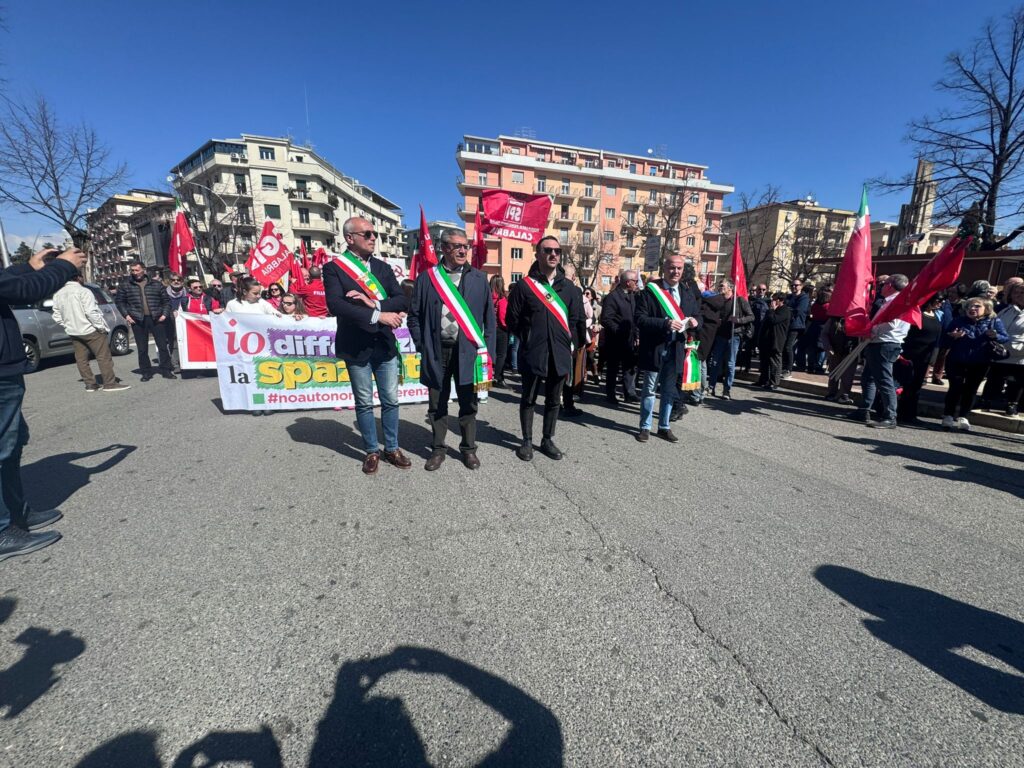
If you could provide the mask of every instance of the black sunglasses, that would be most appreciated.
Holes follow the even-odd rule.
[[[354,232],[350,234],[360,236],[366,239],[376,238],[378,237],[378,233],[374,231],[368,231],[364,232]]]
[[[544,247],[542,250],[545,255],[561,255],[562,253],[561,248],[554,248]]]

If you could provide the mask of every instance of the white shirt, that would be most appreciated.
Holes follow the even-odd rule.
[[[264,299],[261,298],[252,303],[236,299],[229,300],[224,310],[229,313],[279,315],[272,305]]]
[[[900,319],[894,319],[894,320],[872,327],[872,338],[870,343],[893,343],[902,344],[910,329],[910,323]],[[880,313],[898,294],[898,292],[886,298],[884,304],[879,309]]]
[[[110,332],[92,290],[73,280],[67,283],[53,295],[53,320],[61,326],[69,336],[87,336],[98,331],[105,333]]]

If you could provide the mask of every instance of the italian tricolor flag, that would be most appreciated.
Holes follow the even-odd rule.
[[[866,184],[862,189],[862,195],[855,225],[838,272],[829,307],[829,315],[845,318],[845,331],[847,335],[859,336],[864,334],[870,326],[870,314],[872,271],[870,220],[867,197]]]

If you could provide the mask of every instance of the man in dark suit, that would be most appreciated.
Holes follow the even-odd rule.
[[[764,387],[771,391],[779,389],[782,372],[784,349],[789,342],[790,328],[793,311],[787,304],[787,296],[779,291],[771,296],[770,307],[761,325],[759,344],[760,376],[756,386]]]
[[[536,247],[536,260],[526,277],[514,285],[509,295],[506,321],[509,331],[519,337],[518,367],[522,377],[522,395],[520,403],[520,416],[523,441],[515,453],[523,462],[533,459],[532,437],[533,433],[534,407],[541,385],[544,389],[543,439],[540,446],[540,451],[553,460],[560,460],[564,454],[552,443],[560,407],[562,386],[572,370],[572,350],[585,342],[578,331],[583,327],[582,290],[566,278],[561,265],[562,251],[557,239],[549,236],[541,239]]]
[[[406,469],[412,464],[398,446],[399,408],[397,390],[401,360],[394,332],[403,322],[409,303],[388,263],[372,257],[377,238],[372,223],[362,217],[353,217],[344,222],[343,233],[348,249],[322,268],[328,310],[337,318],[336,353],[346,364],[352,387],[358,426],[367,453],[363,465],[363,472],[370,475],[377,472],[381,458],[399,468]],[[382,454],[378,441],[373,408],[373,384],[375,380],[381,405],[381,419],[385,446]]]
[[[416,278],[408,324],[413,342],[421,355],[420,381],[428,387],[429,395],[428,411],[433,433],[432,452],[425,465],[427,471],[437,470],[446,458],[446,438],[448,427],[448,408],[453,376],[459,405],[460,449],[464,465],[471,470],[480,467],[475,439],[478,404],[477,387],[487,386],[484,382],[475,381],[474,375],[481,355],[477,344],[465,331],[455,313],[461,309],[457,302],[453,308],[443,296],[444,292],[453,289],[462,297],[476,324],[469,327],[472,333],[481,331],[489,359],[493,360],[495,341],[495,310],[487,276],[469,263],[469,246],[466,236],[457,230],[445,230],[440,237],[442,259],[435,273],[423,272]]]
[[[687,331],[700,325],[700,307],[693,293],[681,283],[684,269],[684,260],[681,254],[670,254],[663,260],[661,280],[650,282],[637,300],[635,317],[639,335],[639,368],[646,373],[641,401],[640,426],[636,440],[647,443],[650,435],[656,393],[660,396],[660,411],[657,435],[670,442],[679,441],[670,428],[670,419],[677,394],[676,383],[683,371],[686,353]]]
[[[625,403],[635,403],[639,401],[636,395],[635,381],[636,335],[634,319],[638,274],[633,270],[623,270],[619,276],[617,284],[604,300],[601,315],[600,351],[606,366],[606,376],[605,383],[606,401],[617,406],[616,391],[621,370]]]
[[[796,351],[796,347],[801,341],[805,331],[807,318],[810,310],[810,295],[804,292],[804,284],[800,278],[794,278],[791,284],[791,293],[786,297],[785,304],[790,310],[790,319],[786,342],[782,351],[782,369],[781,378],[789,378],[793,369]]]

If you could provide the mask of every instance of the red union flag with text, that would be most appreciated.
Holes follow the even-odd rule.
[[[536,245],[543,236],[548,220],[552,199],[546,194],[529,195],[498,190],[485,190],[482,194],[482,205],[483,211],[482,230],[483,234],[493,234],[500,238],[528,241]]]
[[[250,250],[250,256],[246,263],[246,267],[252,276],[263,286],[267,287],[276,282],[289,271],[292,254],[285,246],[279,234],[274,229],[272,220],[266,220],[255,248]]]

